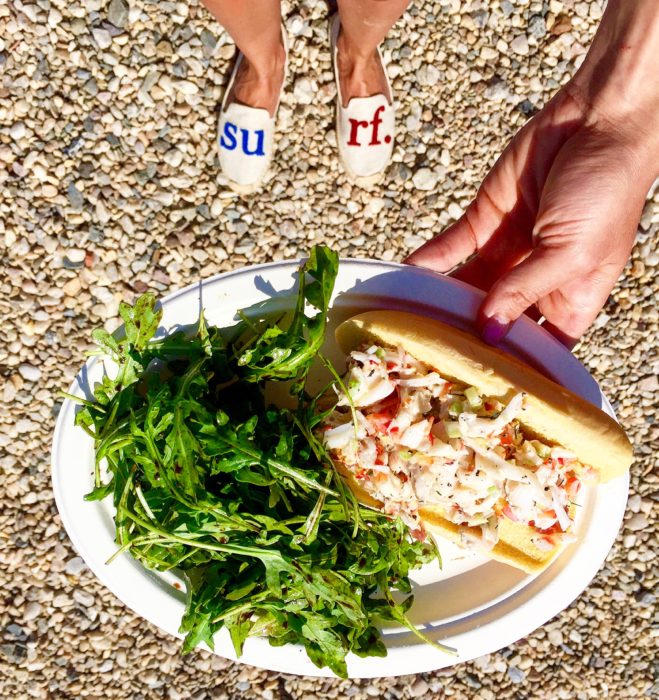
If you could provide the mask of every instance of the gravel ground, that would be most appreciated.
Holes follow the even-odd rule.
[[[374,681],[315,680],[264,672],[199,651],[181,659],[178,642],[137,618],[99,584],[72,549],[55,509],[50,485],[49,448],[59,402],[55,391],[68,385],[81,364],[93,327],[115,327],[118,302],[151,288],[163,294],[209,275],[250,263],[301,256],[313,242],[325,241],[347,255],[399,260],[462,212],[489,165],[513,133],[576,68],[602,14],[599,2],[418,1],[391,33],[385,45],[397,97],[400,132],[393,164],[381,189],[368,194],[351,186],[338,169],[332,129],[334,88],[327,47],[324,2],[283,3],[292,42],[292,74],[280,114],[281,142],[271,182],[260,196],[241,200],[222,187],[213,140],[217,108],[234,51],[231,41],[196,2],[73,0],[38,0],[32,3],[0,0],[0,233],[2,241],[0,391],[6,408],[0,416],[0,466],[3,484],[0,514],[0,584],[5,592],[0,610],[0,697],[5,698],[348,698],[619,698],[658,697],[650,669],[656,647],[652,629],[656,579],[653,497],[657,483],[653,451],[657,438],[657,252],[659,193],[648,200],[631,262],[599,318],[576,352],[611,396],[637,451],[625,524],[600,574],[574,604],[543,627],[511,647],[443,672]]]

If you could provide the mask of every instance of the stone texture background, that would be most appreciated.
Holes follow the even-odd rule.
[[[398,101],[399,134],[394,161],[381,188],[369,194],[351,186],[338,169],[333,131],[333,85],[326,35],[327,5],[317,0],[282,4],[292,43],[292,72],[280,114],[280,143],[272,178],[261,195],[243,199],[226,190],[219,179],[214,137],[217,110],[235,46],[196,1],[106,0],[0,0],[0,238],[2,242],[0,378],[0,473],[2,481],[0,519],[0,698],[216,698],[473,698],[477,700],[657,697],[650,666],[657,646],[651,628],[656,582],[656,478],[657,412],[657,246],[659,194],[650,194],[630,263],[597,322],[575,351],[611,397],[637,451],[625,524],[602,570],[575,603],[545,626],[509,648],[442,672],[373,681],[314,680],[258,671],[200,651],[181,659],[177,642],[135,616],[98,583],[72,549],[55,509],[49,480],[49,453],[60,389],[67,386],[83,361],[93,327],[116,325],[118,303],[150,288],[164,294],[204,277],[250,263],[299,257],[315,242],[325,241],[346,255],[398,260],[462,213],[489,166],[512,135],[575,70],[602,14],[600,2],[442,0],[414,3],[384,44]]]

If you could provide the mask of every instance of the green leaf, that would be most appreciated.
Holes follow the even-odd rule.
[[[120,349],[118,341],[108,332],[104,329],[95,329],[92,333],[92,338],[99,347],[102,350],[111,356],[120,354]]]
[[[338,269],[338,255],[324,246],[315,246],[308,260],[299,268],[298,293],[294,314],[287,328],[269,326],[259,331],[253,326],[256,335],[249,340],[248,347],[239,354],[237,363],[242,377],[251,382],[270,380],[297,380],[291,391],[299,394],[304,379],[323,342],[329,303]],[[307,317],[305,313],[306,302],[318,311],[313,317]]]
[[[229,631],[233,646],[237,656],[241,656],[242,654],[244,643],[249,635],[255,623],[251,618],[250,614],[245,612],[226,618],[225,624]]]
[[[113,492],[114,486],[112,480],[108,483],[100,486],[93,489],[87,494],[83,497],[87,501],[93,501],[102,500]]]
[[[237,601],[251,593],[258,584],[257,580],[249,580],[243,585],[238,585],[234,586],[230,592],[226,594],[225,599],[233,601]]]
[[[119,312],[124,321],[126,337],[129,343],[139,351],[144,349],[155,333],[160,323],[162,316],[162,309],[156,309],[156,296],[152,293],[145,293],[140,296],[132,307],[124,303],[120,303]]]
[[[164,467],[168,470],[170,480],[180,485],[185,494],[195,499],[201,482],[201,477],[196,464],[196,455],[200,452],[197,441],[187,424],[188,415],[187,404],[181,401],[177,401],[174,408],[174,416],[171,429],[166,438],[166,444],[169,449]]]
[[[202,588],[207,569],[195,569],[185,574],[186,588],[186,608],[178,631],[186,634],[182,650],[182,654],[187,654],[202,642],[206,643],[210,649],[214,649],[213,635],[220,625],[214,625],[212,620],[213,616],[211,612],[201,610],[197,596]]]
[[[321,668],[327,666],[338,676],[342,678],[348,678],[347,667],[345,659],[347,651],[340,635],[323,625],[327,622],[318,616],[307,615],[301,631],[305,641],[305,647],[310,660],[317,666]]]
[[[213,357],[213,344],[212,344],[208,328],[206,324],[203,309],[202,309],[199,317],[197,334],[204,352],[207,357]]]

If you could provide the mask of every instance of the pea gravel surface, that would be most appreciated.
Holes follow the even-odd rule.
[[[50,443],[60,402],[56,391],[67,386],[83,362],[93,327],[116,328],[118,303],[150,289],[162,295],[213,274],[252,263],[301,257],[314,242],[327,242],[345,255],[398,261],[462,213],[486,171],[512,135],[577,68],[603,11],[599,2],[449,1],[414,3],[383,44],[397,100],[398,132],[394,160],[381,187],[369,193],[352,186],[339,169],[333,131],[333,84],[326,31],[327,5],[319,1],[284,2],[282,8],[291,40],[291,72],[279,117],[280,142],[271,179],[260,195],[242,199],[226,189],[220,176],[214,139],[217,111],[235,51],[230,39],[197,2],[39,0],[28,2],[0,0],[0,237],[2,241],[0,379],[0,499],[0,698],[268,699],[367,698],[569,699],[658,697],[651,670],[657,641],[651,625],[656,608],[656,468],[658,375],[657,328],[659,194],[650,193],[631,260],[595,325],[574,351],[604,386],[636,448],[625,524],[597,578],[567,610],[515,645],[450,669],[421,675],[363,681],[315,679],[267,672],[227,661],[202,650],[181,658],[178,642],[134,615],[98,583],[71,546],[55,508],[50,482]]]

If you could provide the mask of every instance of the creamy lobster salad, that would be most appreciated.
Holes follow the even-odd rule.
[[[427,506],[456,525],[481,528],[480,542],[489,549],[498,542],[498,523],[502,517],[530,526],[534,531],[532,541],[539,549],[548,551],[566,539],[573,522],[572,507],[584,478],[592,478],[594,472],[580,463],[571,451],[523,436],[520,424],[526,395],[519,393],[505,403],[480,395],[477,389],[446,380],[434,369],[410,356],[404,349],[367,344],[350,353],[347,373],[337,388],[338,402],[322,426],[324,443],[332,455],[383,508],[388,515],[400,517],[419,540],[427,536],[418,511]]]

